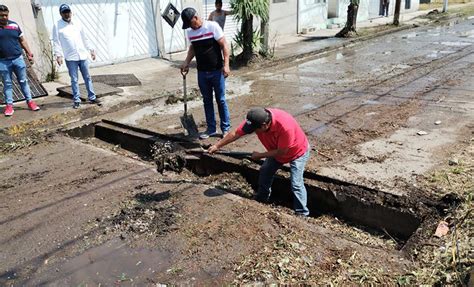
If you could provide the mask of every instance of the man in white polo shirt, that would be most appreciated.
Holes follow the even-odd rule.
[[[216,22],[203,20],[197,13],[195,9],[188,7],[182,11],[181,16],[183,23],[182,29],[187,29],[187,36],[191,44],[188,50],[187,56],[181,68],[181,73],[187,73],[189,69],[189,64],[196,55],[198,75],[198,83],[203,99],[207,128],[205,132],[201,133],[200,138],[203,139],[218,135],[214,113],[213,96],[214,91],[220,118],[220,127],[224,136],[230,131],[230,117],[228,108],[225,97],[225,78],[230,74],[229,63],[229,50],[222,29]]]
[[[88,95],[89,103],[93,104],[102,105],[96,97],[88,67],[88,56],[90,52],[92,60],[95,60],[96,56],[95,52],[90,43],[80,23],[76,21],[72,21],[72,12],[68,4],[62,4],[59,9],[60,13],[62,19],[57,22],[53,29],[53,36],[54,52],[58,65],[62,65],[64,59],[70,75],[74,101],[73,108],[78,109],[81,103],[79,86],[78,81],[78,69],[80,70],[85,83]]]

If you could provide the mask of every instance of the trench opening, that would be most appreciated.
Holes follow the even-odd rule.
[[[414,199],[407,197],[390,194],[366,187],[319,175],[313,172],[306,171],[304,175],[308,198],[308,207],[310,211],[310,216],[318,216],[322,214],[327,214],[338,218],[345,222],[379,234],[385,234],[393,238],[400,244],[406,244],[415,233],[419,232],[425,219],[433,218],[434,214],[443,209],[437,202],[431,201],[424,202],[421,198]],[[206,153],[188,154],[186,151],[202,147],[200,143],[181,136],[167,135],[161,134],[145,129],[107,120],[73,128],[65,131],[70,137],[81,138],[94,137],[105,142],[117,145],[146,159],[153,160],[153,150],[157,143],[173,143],[172,153],[178,153],[183,160],[182,165],[198,176],[204,176],[223,173],[240,173],[252,187],[254,191],[257,190],[259,170],[260,164],[253,162],[247,161],[227,155],[210,155]],[[272,186],[271,202],[291,208],[293,200],[290,185],[288,168],[278,171]]]

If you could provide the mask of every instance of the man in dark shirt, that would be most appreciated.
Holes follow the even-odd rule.
[[[28,45],[18,24],[8,19],[9,13],[9,9],[4,5],[0,5],[0,74],[2,78],[4,88],[3,90],[6,104],[4,113],[6,117],[14,114],[13,105],[13,94],[12,73],[14,72],[20,85],[22,92],[26,99],[29,110],[36,111],[40,109],[32,100],[31,94],[27,78],[26,65],[22,55],[22,49],[24,49],[31,64],[33,64],[33,55]]]
[[[230,117],[225,97],[225,79],[229,74],[229,50],[222,30],[216,22],[210,21],[206,21],[199,17],[195,9],[191,8],[187,8],[182,11],[181,16],[183,23],[183,29],[187,29],[187,36],[191,44],[186,59],[181,67],[181,72],[186,74],[189,70],[189,64],[196,55],[198,75],[198,83],[203,99],[207,126],[207,130],[199,136],[202,140],[217,135],[216,121],[215,119],[213,101],[213,93],[214,91],[220,118],[220,127],[224,136],[230,131]]]

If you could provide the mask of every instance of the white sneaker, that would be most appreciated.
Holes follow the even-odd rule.
[[[211,132],[211,133],[207,131],[202,133],[199,136],[200,139],[208,139],[209,137],[213,137],[219,134],[216,132]]]

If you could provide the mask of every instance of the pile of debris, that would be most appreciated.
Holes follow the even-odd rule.
[[[179,210],[179,205],[170,200],[170,192],[162,193],[142,193],[135,195],[135,198],[124,203],[124,207],[120,211],[120,212],[108,220],[106,230],[109,230],[121,233],[120,237],[123,239],[127,238],[129,235],[136,236],[144,234],[148,236],[162,236],[172,231],[177,229],[177,222],[180,217]]]
[[[175,144],[170,141],[163,142],[157,141],[152,147],[151,152],[153,159],[156,164],[158,172],[162,173],[166,170],[177,172],[180,174],[186,165],[185,153],[179,146]]]

